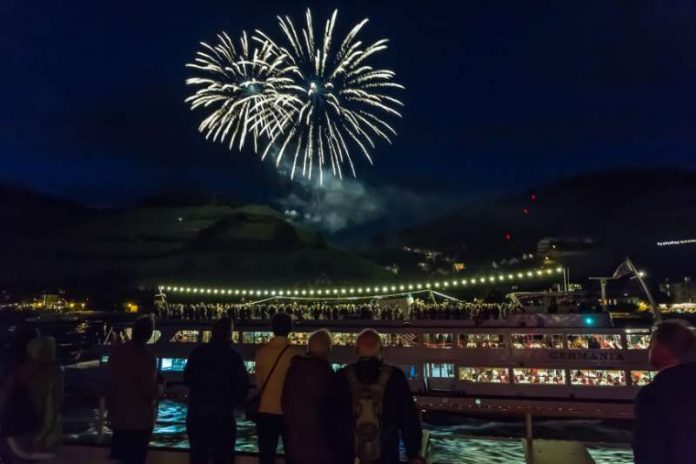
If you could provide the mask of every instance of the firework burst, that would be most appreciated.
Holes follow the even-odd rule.
[[[258,29],[251,39],[243,32],[237,48],[226,32],[218,35],[218,43],[212,46],[202,42],[194,63],[186,65],[203,75],[187,79],[187,84],[199,87],[187,100],[192,109],[202,107],[213,110],[199,125],[199,131],[214,141],[227,142],[230,149],[243,147],[247,137],[252,137],[255,150],[264,159],[270,155],[278,167],[283,162],[291,165],[291,179],[300,169],[304,177],[311,179],[313,171],[318,171],[320,183],[329,166],[333,175],[342,178],[346,164],[354,177],[356,172],[352,153],[357,150],[372,164],[371,152],[380,138],[390,143],[396,132],[389,122],[390,117],[401,117],[400,109],[404,104],[392,95],[405,87],[394,82],[395,72],[369,64],[374,55],[387,49],[387,39],[381,39],[367,46],[357,37],[369,20],[365,19],[353,27],[337,47],[333,43],[337,11],[325,22],[322,35],[315,36],[311,12],[307,10],[304,24],[299,30],[289,17],[278,17],[283,39],[277,41]]]
[[[283,102],[293,82],[289,74],[291,67],[285,63],[286,59],[272,52],[270,44],[261,46],[251,43],[247,34],[243,32],[237,48],[229,36],[224,32],[218,35],[218,42],[212,45],[202,42],[194,62],[185,66],[198,71],[204,76],[188,78],[186,84],[199,87],[194,94],[186,99],[192,110],[201,107],[212,109],[211,113],[203,119],[198,128],[200,132],[213,141],[227,142],[231,150],[237,143],[239,150],[243,148],[248,134],[254,141],[254,150],[258,151],[259,140],[263,137],[271,138],[288,116],[285,111]]]
[[[353,176],[357,174],[350,150],[357,148],[372,165],[371,151],[376,145],[375,141],[380,138],[390,143],[396,132],[385,117],[401,117],[402,102],[390,94],[404,87],[393,81],[396,73],[387,69],[375,68],[369,64],[371,56],[387,49],[387,39],[382,39],[366,46],[356,38],[369,20],[365,19],[353,27],[337,48],[332,44],[337,15],[337,11],[327,20],[319,40],[315,36],[311,12],[307,9],[304,27],[299,32],[289,17],[277,17],[284,36],[283,43],[277,42],[261,31],[255,31],[254,39],[265,46],[269,44],[275,56],[288,61],[294,84],[288,87],[291,97],[283,102],[285,111],[283,127],[272,135],[262,157],[268,156],[273,148],[276,164],[280,164],[288,152],[292,158],[291,176],[293,178],[300,162],[303,175],[310,178],[314,169],[318,169],[321,182],[325,166],[330,165],[334,176],[343,177],[343,166],[347,163]]]

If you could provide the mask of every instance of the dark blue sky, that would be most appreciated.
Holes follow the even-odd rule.
[[[291,1],[105,1],[5,0],[0,27],[2,103],[0,107],[0,149],[3,159],[0,181],[29,186],[95,205],[124,204],[165,188],[200,188],[230,192],[252,200],[274,199],[292,188],[250,153],[227,152],[223,147],[206,143],[196,131],[199,114],[191,113],[183,101],[187,95],[185,62],[192,60],[200,40],[212,40],[221,29],[233,34],[258,27],[277,35],[275,14],[290,14],[298,20],[307,6],[312,6],[322,19],[337,6],[339,32],[366,16],[371,18],[364,35],[367,39],[390,38],[391,47],[383,60],[406,86],[404,119],[396,124],[400,135],[393,146],[379,145],[374,169],[360,162],[360,178],[378,191],[382,186],[457,201],[479,192],[512,190],[577,172],[621,166],[676,166],[696,169],[696,3],[689,1],[419,1],[415,2],[370,0],[297,2]]]

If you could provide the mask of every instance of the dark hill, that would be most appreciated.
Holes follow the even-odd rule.
[[[385,271],[372,262],[329,247],[320,234],[289,221],[280,213],[266,206],[254,205],[236,206],[207,204],[203,206],[162,206],[100,211],[77,207],[53,200],[29,195],[24,202],[13,202],[18,195],[13,191],[11,197],[0,200],[3,214],[22,226],[5,229],[0,251],[4,259],[0,272],[0,285],[12,288],[36,289],[59,286],[89,294],[111,291],[117,292],[138,287],[150,287],[163,282],[187,282],[203,285],[287,285],[312,282],[319,277],[336,282],[362,280],[385,276]],[[41,236],[35,234],[36,218],[40,218]]]
[[[671,272],[691,272],[695,271],[696,246],[669,248],[656,246],[658,241],[696,237],[696,173],[667,169],[631,169],[581,175],[542,186],[532,191],[489,199],[464,206],[441,218],[402,231],[388,238],[386,244],[390,249],[405,245],[426,247],[444,251],[473,266],[490,264],[493,260],[520,256],[537,250],[538,241],[547,237],[563,239],[584,238],[594,241],[594,245],[582,253],[566,253],[558,258],[582,272],[601,272],[610,268],[626,255],[667,275]]]

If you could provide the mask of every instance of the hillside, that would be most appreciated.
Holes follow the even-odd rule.
[[[425,247],[444,251],[470,266],[487,266],[494,260],[509,258],[536,251],[538,242],[545,237],[590,239],[595,243],[587,250],[575,253],[558,253],[558,259],[582,273],[608,272],[624,256],[629,256],[642,265],[651,267],[660,272],[695,273],[696,246],[668,248],[656,246],[657,241],[696,237],[696,173],[664,169],[655,170],[631,169],[581,175],[538,187],[534,190],[490,199],[466,205],[447,215],[391,235],[380,247],[393,250],[405,245]]]
[[[0,284],[13,288],[38,288],[58,285],[91,293],[95,290],[151,287],[162,282],[187,282],[211,285],[236,283],[248,285],[307,283],[321,277],[337,282],[383,276],[385,271],[369,261],[329,247],[320,234],[289,221],[279,212],[262,205],[228,206],[221,205],[176,207],[172,206],[144,207],[110,211],[80,210],[80,217],[63,215],[70,207],[57,201],[34,203],[17,212],[19,218],[50,215],[60,226],[47,222],[42,226],[40,238],[27,227],[7,228],[0,250],[5,260],[0,272]]]

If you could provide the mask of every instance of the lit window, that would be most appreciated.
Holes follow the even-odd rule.
[[[423,334],[423,346],[427,348],[440,348],[449,349],[454,347],[454,338],[453,334],[441,333],[435,334]]]
[[[481,383],[509,383],[509,376],[507,368],[486,368],[458,367],[458,379],[463,381]]]
[[[354,345],[357,338],[357,333],[332,333],[332,342],[334,346],[350,346]]]
[[[184,369],[187,363],[187,358],[161,358],[160,363],[160,370],[163,372],[183,372]]]
[[[333,363],[331,365],[333,371],[335,372],[341,369],[345,366],[345,364]]]
[[[626,383],[625,372],[621,370],[586,369],[584,370],[571,370],[571,384],[578,386],[624,386]]]
[[[211,341],[212,337],[211,331],[207,330],[206,330],[201,333],[203,343],[208,343]],[[239,332],[233,330],[232,335],[232,343],[236,344],[239,343]]]
[[[643,386],[649,384],[654,378],[657,372],[655,371],[648,371],[642,370],[644,371],[631,371],[631,378],[633,386]]]
[[[427,377],[434,378],[454,378],[454,364],[448,363],[427,363],[425,366],[425,372]]]
[[[294,332],[288,335],[288,339],[290,344],[294,345],[307,346],[309,338],[311,334],[306,332]]]
[[[517,368],[513,370],[513,381],[517,384],[530,384],[553,385],[565,385],[565,371],[562,369],[548,369],[526,368]]]
[[[651,336],[649,332],[642,333],[627,334],[627,347],[629,350],[634,349],[643,350],[648,349],[650,342]]]
[[[264,344],[268,342],[273,336],[273,332],[263,331],[255,331],[251,332],[242,332],[242,343],[247,344]]]
[[[460,348],[505,348],[504,336],[500,334],[459,334],[458,339]]]
[[[244,361],[244,363],[246,370],[248,374],[255,374],[255,361]]]
[[[562,349],[563,345],[563,335],[532,334],[511,334],[511,340],[512,348],[517,349]]]
[[[198,343],[199,331],[197,330],[182,330],[175,333],[171,340],[172,343]]]
[[[568,335],[568,349],[604,349],[615,350],[622,349],[621,339],[619,335],[589,334],[582,334],[578,335]]]

